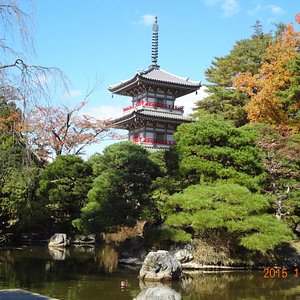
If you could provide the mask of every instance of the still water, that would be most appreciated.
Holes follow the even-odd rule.
[[[24,247],[12,249],[0,249],[0,289],[20,288],[63,300],[94,300],[98,299],[113,300],[133,299],[139,295],[142,289],[147,287],[137,281],[138,271],[118,266],[118,254],[114,248],[108,247],[86,249],[82,248],[71,248],[62,251],[50,250],[46,247]],[[202,299],[207,300],[215,299],[219,300],[244,299],[300,299],[300,277],[298,280],[291,272],[287,279],[276,278],[272,279],[263,279],[263,271],[245,272],[205,272],[187,276],[183,279],[166,286],[181,294],[184,300]]]

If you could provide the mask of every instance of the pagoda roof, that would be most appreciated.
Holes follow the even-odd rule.
[[[136,119],[151,121],[163,122],[167,121],[168,123],[172,123],[178,125],[184,122],[190,122],[194,120],[190,118],[183,115],[169,112],[165,112],[146,109],[135,109],[135,110],[131,112],[113,120],[112,121],[114,125],[118,128],[122,128],[125,126],[122,126]]]
[[[156,66],[150,66],[146,71],[142,71],[138,72],[131,78],[121,82],[115,85],[109,86],[108,90],[113,93],[127,96],[132,95],[132,91],[139,86],[143,85],[148,85],[173,89],[177,91],[177,97],[180,97],[184,95],[188,94],[197,90],[201,87],[201,83],[199,82],[189,80],[189,78],[183,78],[168,72]]]

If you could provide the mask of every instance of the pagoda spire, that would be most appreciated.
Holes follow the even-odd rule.
[[[155,21],[153,25],[152,42],[152,52],[151,59],[152,57],[152,62],[151,66],[157,68],[159,67],[157,63],[158,57],[158,32],[159,28],[157,20],[159,19],[156,17],[155,16]]]

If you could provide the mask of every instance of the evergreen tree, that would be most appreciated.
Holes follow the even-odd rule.
[[[262,152],[256,147],[255,142],[259,137],[256,131],[247,126],[236,128],[229,124],[215,119],[208,119],[186,124],[183,124],[179,126],[175,135],[179,157],[179,168],[188,184],[193,184],[201,182],[212,182],[219,179],[225,179],[245,186],[256,192],[260,189],[264,179],[264,172],[261,164]]]
[[[297,54],[294,60],[293,60],[288,64],[287,69],[291,75],[286,89],[278,93],[279,100],[283,108],[286,113],[288,118],[292,121],[292,126],[296,129],[300,130],[300,54]]]
[[[37,180],[37,176],[39,171],[36,165],[37,159],[31,155],[29,150],[23,142],[20,136],[16,133],[16,129],[21,119],[21,113],[14,103],[6,101],[5,97],[0,99],[0,213],[1,217],[0,232],[7,233],[5,232],[27,231],[37,227],[40,219],[41,206],[36,202],[34,196]]]
[[[222,180],[213,185],[192,185],[180,193],[175,194],[169,198],[168,203],[173,209],[173,213],[167,217],[166,224],[176,228],[182,228],[179,232],[181,238],[184,242],[193,236],[187,232],[193,232],[194,237],[206,236],[215,232],[219,232],[234,246],[240,245],[250,250],[256,250],[264,252],[284,242],[291,240],[294,236],[288,227],[273,216],[267,213],[269,206],[267,199],[261,195],[252,193],[246,188],[236,184],[231,184]],[[182,229],[186,232],[183,236]],[[173,236],[176,237],[176,230]]]
[[[87,201],[87,193],[91,187],[92,177],[92,169],[89,163],[83,161],[80,157],[73,155],[68,155],[64,156],[57,156],[55,160],[47,165],[42,171],[40,175],[38,187],[36,192],[37,196],[47,209],[47,213],[49,218],[49,224],[43,224],[46,225],[50,225],[53,230],[69,231],[72,227],[71,224],[73,220],[79,217],[80,213],[80,209],[84,206]]]
[[[247,114],[244,107],[249,102],[249,97],[233,88],[233,80],[236,75],[242,72],[248,72],[252,74],[257,74],[258,70],[265,59],[267,46],[268,47],[272,40],[272,35],[269,33],[263,33],[261,22],[257,22],[254,28],[254,34],[248,39],[244,39],[236,42],[233,48],[229,54],[223,57],[216,57],[212,64],[212,66],[206,70],[205,74],[208,82],[207,89],[209,96],[203,100],[198,101],[195,115],[200,116],[205,113],[222,116],[225,120],[229,120],[236,126],[241,126],[247,123]]]
[[[134,225],[138,219],[142,218],[151,219],[156,213],[154,206],[150,200],[150,188],[152,181],[160,174],[158,166],[150,160],[148,151],[139,146],[129,142],[122,142],[111,145],[105,148],[103,155],[96,154],[89,160],[93,167],[95,178],[91,189],[88,194],[89,201],[82,210],[81,217],[72,223],[80,230],[86,232],[96,232],[101,230],[108,231],[119,225]]]

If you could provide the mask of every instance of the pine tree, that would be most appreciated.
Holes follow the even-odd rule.
[[[258,21],[254,26],[254,34],[248,39],[244,39],[236,42],[233,48],[229,54],[223,57],[216,57],[211,66],[205,73],[207,81],[211,84],[207,84],[207,91],[210,95],[205,99],[197,102],[196,115],[198,116],[204,112],[215,115],[215,114],[220,115],[226,120],[230,120],[234,125],[239,126],[246,124],[247,120],[247,114],[244,107],[249,101],[249,97],[233,88],[233,79],[238,73],[245,72],[249,72],[252,74],[256,74],[265,59],[265,51],[273,39],[270,33],[263,33],[262,24]]]

